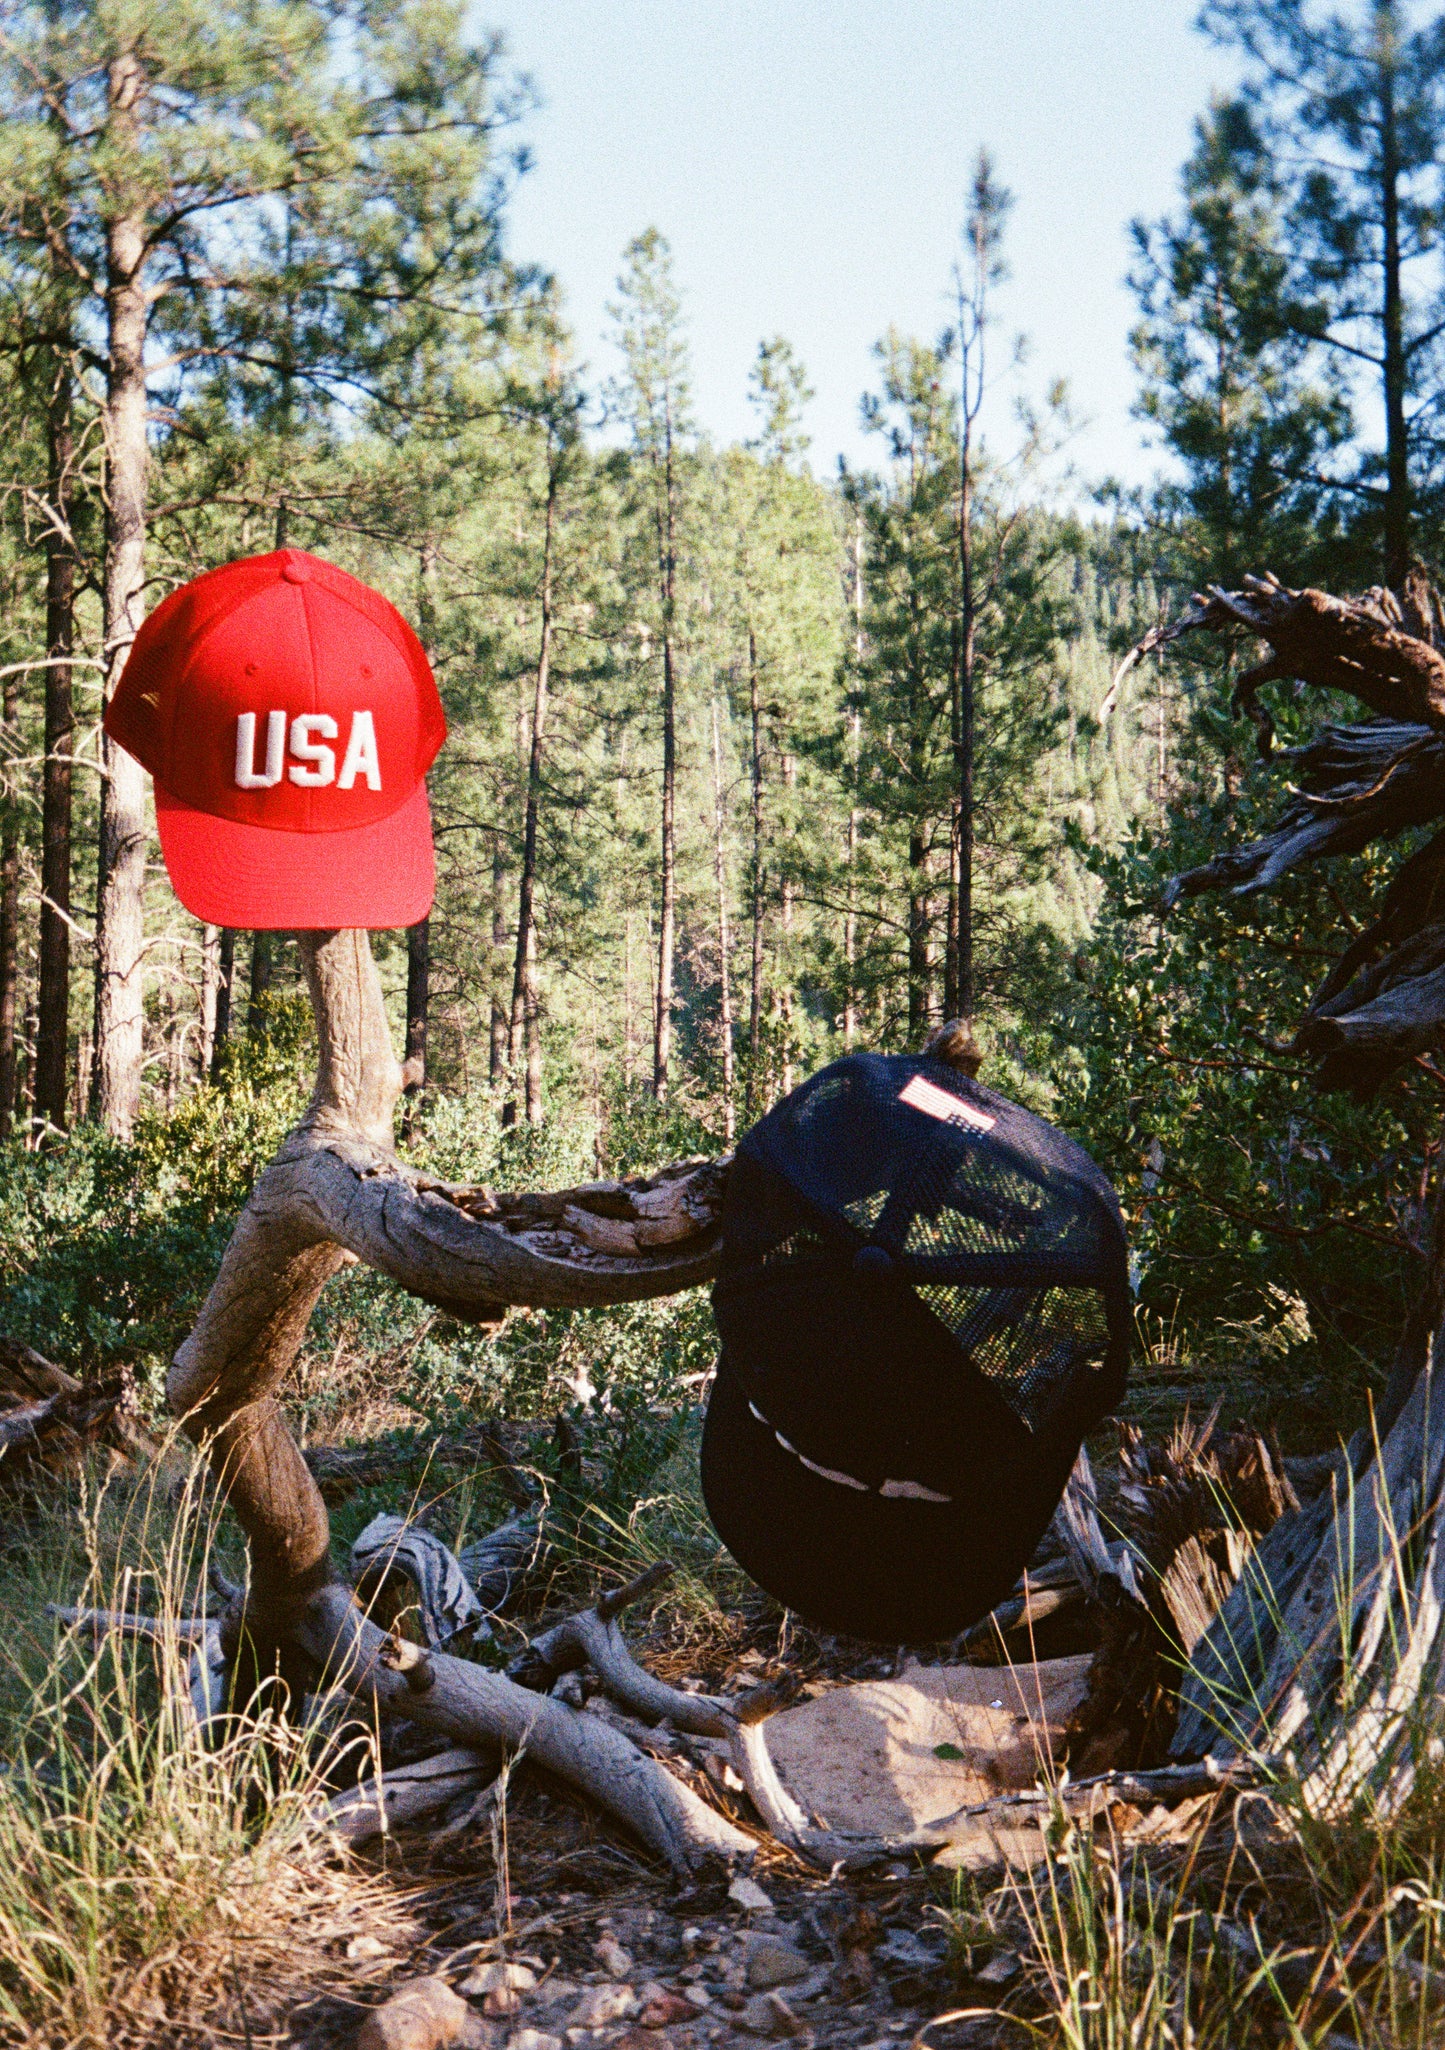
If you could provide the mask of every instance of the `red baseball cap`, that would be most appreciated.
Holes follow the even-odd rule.
[[[170,594],[142,625],[104,720],[106,733],[152,773],[162,849],[173,886],[185,907],[208,924],[255,929],[385,928],[412,925],[427,915],[435,892],[435,863],[425,776],[446,735],[446,723],[427,657],[415,635],[388,599],[346,573],[304,551],[285,549],[214,569]]]

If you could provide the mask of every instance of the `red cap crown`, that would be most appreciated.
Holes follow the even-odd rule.
[[[261,928],[401,925],[426,915],[435,888],[424,777],[447,732],[426,652],[396,609],[376,591],[313,555],[287,549],[214,569],[173,593],[143,623],[104,722],[108,735],[136,757],[155,779],[158,822],[171,879],[187,908],[213,923]]]

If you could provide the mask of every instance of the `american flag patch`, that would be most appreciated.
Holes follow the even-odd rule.
[[[941,1121],[959,1123],[981,1131],[988,1131],[994,1127],[996,1119],[939,1087],[919,1075],[915,1075],[901,1091],[899,1100]]]

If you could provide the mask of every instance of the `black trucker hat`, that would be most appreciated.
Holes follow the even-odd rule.
[[[1086,1431],[1117,1402],[1125,1386],[1130,1310],[1124,1230],[1114,1189],[1078,1144],[936,1057],[857,1054],[834,1062],[785,1098],[742,1139],[730,1172],[713,1304],[722,1347],[702,1440],[702,1488],[715,1528],[736,1559],[761,1586],[819,1627],[892,1643],[948,1638],[980,1618],[1007,1594],[1046,1530]]]

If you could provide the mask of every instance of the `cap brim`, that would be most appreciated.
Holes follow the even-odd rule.
[[[372,824],[329,833],[296,833],[229,821],[187,806],[157,783],[155,797],[158,832],[171,883],[186,909],[207,924],[253,930],[385,929],[411,926],[427,916],[435,894],[435,860],[427,792],[423,782],[395,812]]]
[[[711,1393],[701,1447],[701,1481],[708,1512],[727,1550],[762,1588],[817,1627],[888,1644],[929,1643],[954,1636],[980,1619],[1007,1596],[1044,1534],[1066,1481],[1071,1457],[1023,1452],[1016,1462],[994,1454],[971,1478],[966,1498],[946,1505],[865,1493],[816,1475],[778,1444],[774,1431],[754,1415],[740,1379],[724,1352]]]

